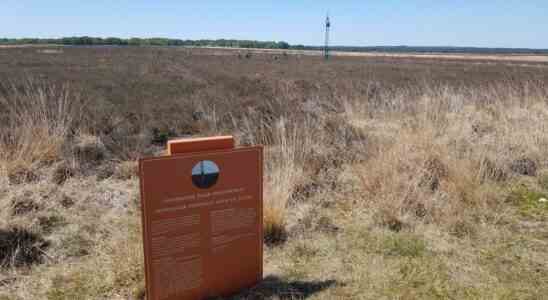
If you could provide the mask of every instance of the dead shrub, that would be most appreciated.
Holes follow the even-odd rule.
[[[68,208],[72,207],[75,203],[74,199],[65,194],[62,194],[58,199],[59,205],[60,203],[63,208]]]
[[[321,187],[318,182],[312,181],[313,182],[309,182],[298,184],[295,186],[290,197],[291,201],[293,202],[306,200],[312,197],[319,191]]]
[[[64,224],[65,224],[65,220],[61,215],[54,213],[49,212],[51,213],[45,213],[39,216],[38,219],[38,224],[43,232],[47,234],[51,233],[54,229]]]
[[[39,177],[34,168],[30,165],[20,163],[18,164],[13,164],[8,166],[7,171],[8,182],[13,185],[18,185],[26,183],[32,183],[38,181]]]
[[[419,218],[425,218],[428,214],[429,212],[425,205],[422,203],[417,203],[414,208],[414,215]]]
[[[398,213],[395,208],[385,207],[380,207],[375,213],[373,217],[379,225],[387,228],[392,231],[397,232],[401,231],[405,226],[403,219]]]
[[[121,180],[127,180],[138,177],[138,166],[137,162],[133,161],[123,161],[116,165],[113,174],[112,174],[114,178]]]
[[[74,171],[71,167],[64,163],[62,163],[55,167],[53,171],[52,180],[52,182],[58,185],[60,185],[64,184],[67,180],[73,176],[74,176]]]
[[[485,122],[483,122],[479,121],[481,122],[476,122],[471,126],[472,128],[472,132],[479,137],[481,137],[485,136],[494,131],[494,127]]]
[[[505,169],[494,162],[488,158],[484,158],[480,161],[479,172],[479,177],[481,184],[488,180],[492,180],[496,182],[501,182],[505,181],[508,177],[508,175]]]
[[[32,199],[28,193],[23,194],[25,195],[14,197],[11,202],[11,215],[16,216],[21,215],[25,215],[35,211],[38,211],[41,207]]]
[[[339,227],[335,225],[330,217],[326,216],[321,216],[318,220],[315,228],[317,231],[332,234],[337,233],[340,229]]]
[[[437,157],[431,157],[425,160],[424,167],[424,173],[418,185],[422,187],[427,187],[431,191],[435,191],[439,188],[440,184],[443,179],[447,178],[448,174],[448,169],[446,165]]]
[[[383,176],[381,176],[386,174],[375,174],[371,175],[367,173],[364,172],[359,174],[361,183],[361,187],[367,196],[374,197],[381,191],[382,187],[382,184]],[[382,171],[386,172],[386,169]]]
[[[154,149],[165,146],[165,144],[155,145],[153,140],[159,137],[154,137],[155,131],[142,124],[143,122],[139,120],[133,121],[125,121],[118,125],[112,131],[107,134],[103,133],[100,137],[101,142],[105,145],[106,151],[113,159],[125,161],[128,160],[136,160],[144,156],[153,155]],[[163,143],[166,141],[169,136],[166,136]],[[182,119],[187,116],[181,116]]]
[[[336,115],[327,118],[324,125],[324,130],[327,136],[333,139],[333,144],[340,146],[344,148],[353,146],[354,143],[361,142],[365,141],[367,137],[366,133],[360,128],[354,126],[348,122],[347,118],[342,116]]]
[[[332,169],[336,169],[342,166],[343,162],[341,156],[336,153],[333,148],[326,148],[322,149],[312,149],[311,154],[307,155],[305,163],[306,163],[308,172],[314,176],[318,176],[322,173],[324,173]]]
[[[86,134],[80,134],[74,142],[73,147],[73,153],[75,157],[81,165],[86,166],[97,166],[105,159],[106,155],[106,149],[100,138],[92,135]]]
[[[526,157],[522,157],[522,158],[512,161],[510,165],[510,170],[511,170],[515,173],[526,176],[536,176],[538,167],[537,162],[532,159]]]
[[[307,178],[302,182],[295,182],[294,191],[295,200],[299,199],[305,199],[311,197],[321,191],[334,191],[341,187],[341,183],[339,177],[346,164],[352,164],[356,153],[349,154],[353,149],[342,149],[336,146],[326,147],[320,150],[312,149],[308,155],[304,159],[303,175]]]
[[[105,180],[113,176],[116,170],[115,169],[114,165],[110,163],[106,163],[108,164],[104,164],[98,167],[96,171],[97,180],[100,181]]]
[[[472,221],[461,217],[453,221],[449,224],[449,232],[453,235],[459,238],[472,237],[476,233],[476,229],[475,226]]]
[[[29,266],[33,264],[41,263],[43,261],[44,251],[47,248],[49,243],[44,240],[41,236],[26,229],[18,227],[13,227],[6,229],[0,229],[0,266],[5,268],[8,267],[16,267]]]

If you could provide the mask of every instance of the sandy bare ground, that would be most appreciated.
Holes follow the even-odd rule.
[[[375,57],[383,57],[406,58],[450,59],[463,60],[487,60],[508,61],[531,62],[548,62],[548,56],[544,55],[521,55],[517,54],[513,55],[508,55],[504,54],[498,55],[494,54],[492,55],[470,54],[448,54],[434,53],[424,54],[402,53],[379,53],[367,52],[363,53],[343,52],[333,52],[333,55],[342,56],[352,56]]]

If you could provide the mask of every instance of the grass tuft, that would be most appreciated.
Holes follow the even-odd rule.
[[[548,199],[548,195],[541,192],[539,192],[528,187],[525,185],[521,184],[512,188],[508,196],[507,201],[512,204],[518,207],[521,214],[525,216],[534,217],[541,217],[545,216],[548,212],[548,201],[544,201],[543,199]]]
[[[15,178],[14,183],[22,182],[29,181],[28,171],[35,169],[41,164],[48,164],[63,159],[63,146],[70,132],[73,128],[73,124],[81,118],[81,111],[83,107],[78,95],[73,94],[67,86],[52,85],[38,80],[27,79],[22,86],[3,86],[4,93],[0,94],[0,112],[5,112],[0,118],[3,118],[3,127],[0,133],[0,167],[5,167],[8,171],[10,178]]]
[[[390,234],[386,236],[383,242],[383,249],[385,249],[387,255],[392,256],[415,257],[419,257],[424,255],[427,249],[426,244],[423,240],[418,237],[409,234],[401,233],[396,234]]]

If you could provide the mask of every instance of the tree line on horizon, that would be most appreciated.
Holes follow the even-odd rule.
[[[219,39],[213,40],[209,39],[195,40],[188,40],[165,38],[125,38],[109,37],[105,38],[97,37],[82,36],[82,37],[43,38],[20,38],[16,39],[4,38],[0,38],[0,44],[9,45],[24,45],[28,44],[39,45],[62,45],[85,46],[101,45],[126,46],[195,46],[204,47],[208,46],[217,47],[256,48],[273,49],[290,49],[292,46],[284,41],[267,41],[247,40],[225,39]],[[299,46],[293,46],[295,48],[299,48]]]
[[[296,45],[292,45],[284,41],[269,41],[226,39],[211,39],[189,40],[166,38],[125,38],[109,37],[105,38],[97,37],[81,36],[79,37],[45,38],[0,38],[0,45],[52,45],[75,46],[171,46],[216,47],[247,48],[269,49],[314,50],[324,50],[323,46]],[[457,47],[449,46],[331,46],[330,50],[353,52],[380,52],[403,53],[467,53],[500,54],[548,54],[548,49],[510,48]]]

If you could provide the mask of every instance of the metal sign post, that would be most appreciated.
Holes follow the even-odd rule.
[[[234,148],[234,138],[228,137],[171,141],[168,145],[168,156],[143,159],[139,162],[147,299],[153,300],[191,300],[230,295],[256,284],[262,279],[263,267],[263,233],[262,229],[263,209],[263,146]]]

